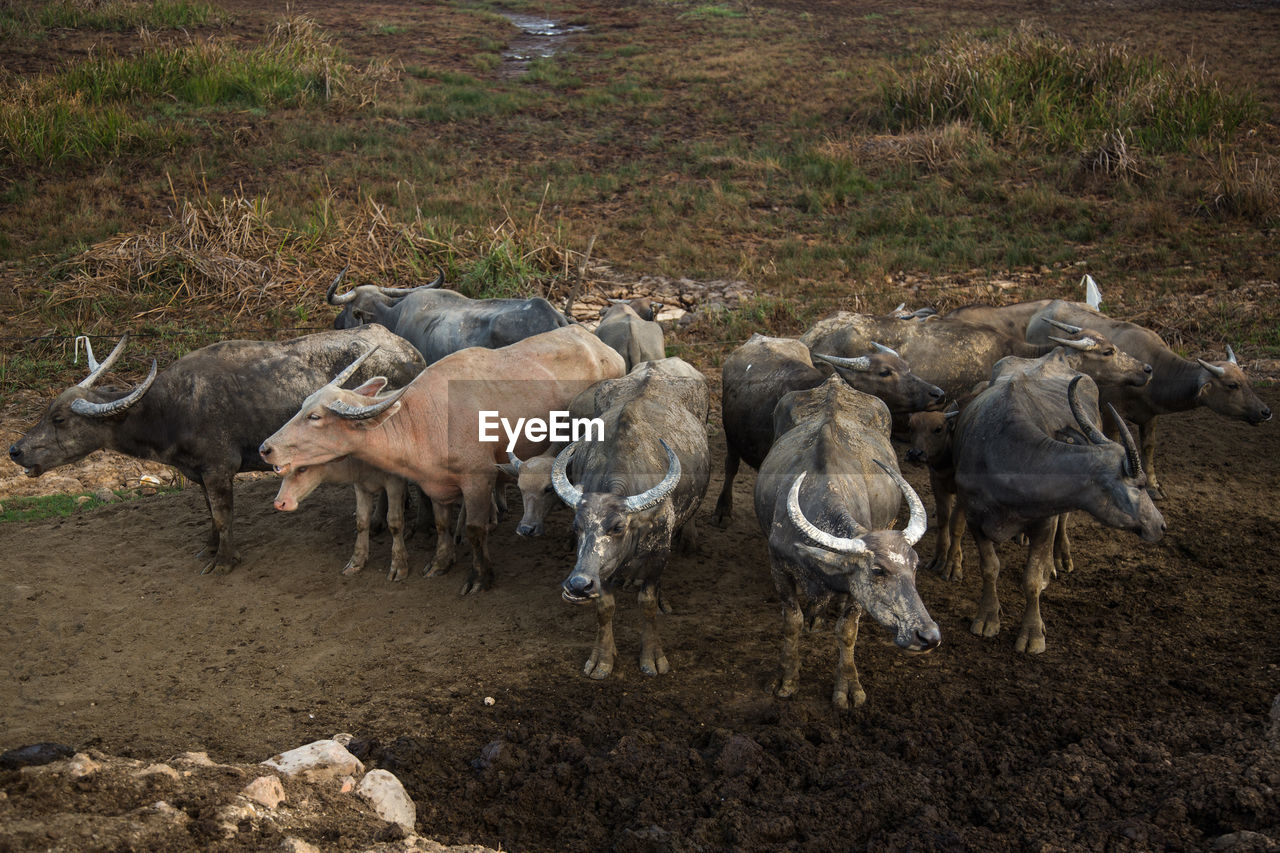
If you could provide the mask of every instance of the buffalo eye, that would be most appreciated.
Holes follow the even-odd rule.
[[[610,532],[613,535],[621,535],[625,530],[625,525],[623,521],[619,520],[611,527]]]
[[[317,421],[321,419],[320,413],[315,412],[311,412],[307,417],[307,419],[313,421]]]
[[[1109,348],[1101,354],[1105,357],[1111,357],[1116,354],[1116,350],[1113,348]]]
[[[873,577],[881,578],[886,577],[888,573],[886,569],[879,565],[873,564],[871,571]]]
[[[1232,382],[1227,385],[1229,390],[1239,390],[1240,386],[1238,382]]]
[[[935,434],[939,434],[943,432],[943,427],[940,426],[933,429],[933,433]]]
[[[66,418],[61,415],[54,415],[51,419],[52,423],[56,426],[60,426],[66,422]]]
[[[310,466],[301,466],[296,469],[296,473],[300,474],[306,472]]]
[[[887,377],[892,376],[892,370],[889,368],[883,368],[879,374],[882,377]]]

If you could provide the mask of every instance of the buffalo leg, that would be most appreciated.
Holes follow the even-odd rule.
[[[380,489],[376,492],[357,482],[354,487],[356,502],[356,540],[353,553],[342,572],[343,575],[352,575],[362,570],[366,564],[370,548],[370,529],[372,525],[372,517],[376,510]]]
[[[493,586],[493,574],[488,547],[488,533],[491,528],[490,519],[492,513],[496,514],[492,485],[486,483],[482,488],[464,489],[464,508],[467,515],[466,533],[473,551],[473,566],[462,586],[460,594],[465,595],[489,589]]]
[[[943,579],[959,581],[964,578],[963,563],[963,539],[967,526],[966,518],[963,512],[959,511],[958,506],[953,506],[949,520],[949,548],[941,572]]]
[[[847,710],[851,707],[859,707],[865,703],[866,695],[860,683],[855,662],[854,653],[862,607],[851,600],[843,609],[836,626],[838,661],[835,684],[832,696],[833,705],[840,710]]]
[[[1157,478],[1154,460],[1156,441],[1156,420],[1154,417],[1144,424],[1138,424],[1140,443],[1140,451],[1141,459],[1147,478],[1147,490],[1153,500],[1162,500],[1166,498],[1166,494]]]
[[[405,482],[397,477],[388,478],[385,490],[388,502],[387,525],[392,537],[392,555],[388,578],[392,582],[406,579],[409,575],[407,550],[405,542]]]
[[[211,548],[216,537],[216,551],[212,560],[202,568],[201,574],[206,574],[214,570],[230,570],[240,558],[234,546],[233,529],[233,496],[232,477],[217,476],[204,478],[204,490],[212,521],[213,531],[210,541]],[[202,556],[208,556],[207,549]]]
[[[978,529],[972,531],[978,548],[980,565],[983,580],[981,596],[977,615],[971,626],[971,632],[981,636],[992,637],[998,634],[1000,627],[1000,608],[996,585],[1000,569],[1000,563],[993,542],[982,535]]]
[[[1069,527],[1070,513],[1062,513],[1057,518],[1053,547],[1053,566],[1055,573],[1069,573],[1074,570],[1069,533]]]
[[[657,625],[657,616],[659,609],[659,599],[658,584],[656,580],[647,580],[638,594],[638,602],[642,611],[640,667],[641,671],[648,675],[666,674],[671,668],[662,648]],[[666,561],[664,556],[657,565]],[[655,577],[656,573],[650,573],[649,578]]]
[[[780,698],[789,698],[798,691],[800,666],[799,645],[804,618],[802,609],[798,601],[794,583],[782,567],[774,563],[772,571],[781,603],[783,626],[780,654],[780,673],[774,684],[774,693]]]
[[[1042,591],[1047,587],[1053,566],[1053,543],[1057,526],[1055,517],[1040,523],[1030,534],[1031,543],[1025,569],[1023,582],[1026,605],[1019,634],[1015,644],[1015,651],[1038,654],[1045,652],[1044,624],[1041,617],[1039,604]]]
[[[740,457],[738,453],[729,447],[726,454],[725,465],[725,479],[712,516],[712,524],[722,528],[727,528],[732,515],[732,495],[733,483],[740,465]]]
[[[925,570],[932,571],[941,571],[946,563],[946,557],[950,550],[951,535],[950,526],[950,518],[955,509],[956,498],[954,493],[945,492],[935,476],[931,473],[931,485],[935,498],[935,519],[936,531],[934,555]]]
[[[611,673],[617,653],[614,639],[613,620],[616,604],[613,593],[603,589],[596,601],[598,629],[594,647],[590,656],[583,669],[584,673],[594,679],[604,679]]]
[[[424,575],[428,577],[435,577],[445,575],[452,567],[455,556],[455,545],[450,529],[450,514],[449,505],[432,499],[431,502],[434,518],[437,538],[435,554],[431,562],[424,571]]]

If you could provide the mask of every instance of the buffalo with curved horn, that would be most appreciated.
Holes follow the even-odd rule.
[[[604,441],[571,443],[555,458],[551,481],[558,496],[574,511],[577,552],[575,567],[562,584],[562,598],[573,604],[597,603],[598,631],[593,650],[584,667],[585,674],[600,680],[612,672],[617,652],[613,636],[614,590],[623,583],[638,585],[643,617],[639,668],[650,676],[670,670],[656,630],[661,576],[677,536],[692,537],[692,518],[705,494],[709,478],[709,453],[704,419],[708,403],[705,382],[701,383],[701,400],[687,406],[691,395],[687,378],[651,371],[642,382],[617,381],[625,391],[603,395],[611,404],[596,414],[604,423]],[[570,481],[570,465],[579,485]]]
[[[126,335],[100,365],[88,349],[91,373],[85,380],[61,393],[50,405],[41,421],[9,449],[10,458],[31,476],[78,460],[100,448],[171,465],[204,489],[212,521],[203,570],[230,569],[239,559],[233,536],[233,477],[240,471],[267,469],[256,451],[263,438],[288,420],[314,386],[361,354],[379,350],[364,367],[365,374],[379,373],[403,384],[425,366],[413,347],[379,325],[354,330],[326,332],[282,342],[224,341],[190,352],[159,373],[154,359],[147,378],[129,391],[97,387],[98,380],[119,360],[128,339]]]
[[[345,329],[378,322],[411,342],[430,365],[456,351],[475,346],[496,350],[537,334],[567,326],[569,321],[546,300],[539,297],[532,298],[472,299],[455,291],[444,289],[444,272],[438,266],[436,278],[427,284],[412,288],[385,287],[377,285],[360,285],[344,293],[337,293],[347,270],[340,272],[326,292],[326,302],[342,309],[334,321],[334,328]]]
[[[895,644],[909,651],[930,651],[941,642],[940,632],[919,597],[915,584],[918,559],[913,547],[926,530],[926,517],[922,502],[900,474],[890,440],[891,416],[883,401],[850,388],[835,376],[816,388],[785,394],[774,410],[776,440],[760,467],[755,492],[755,514],[768,540],[772,577],[782,605],[783,631],[780,674],[774,689],[779,697],[794,696],[799,684],[799,636],[806,621],[812,627],[824,614],[834,610],[839,658],[831,701],[840,710],[863,704],[866,698],[854,662],[854,645],[862,611],[894,632]],[[905,530],[891,529],[904,497],[911,512]]]

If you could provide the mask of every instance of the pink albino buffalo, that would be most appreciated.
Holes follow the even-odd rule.
[[[494,485],[509,449],[523,459],[541,453],[549,444],[546,431],[524,430],[511,442],[503,429],[487,434],[496,440],[482,441],[482,412],[490,422],[499,419],[511,424],[550,420],[551,411],[566,411],[575,395],[598,381],[624,376],[626,366],[620,355],[582,327],[570,326],[539,334],[499,349],[467,348],[431,364],[406,386],[385,396],[377,396],[386,381],[377,378],[349,391],[332,382],[307,397],[298,413],[260,446],[261,457],[284,476],[296,467],[320,464],[348,455],[417,483],[434,504],[438,548],[425,575],[442,575],[453,565],[454,553],[447,508],[461,498],[467,519],[467,534],[474,553],[474,566],[462,588],[462,595],[489,588],[494,578],[487,545]]]

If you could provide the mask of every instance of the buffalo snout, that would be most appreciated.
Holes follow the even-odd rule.
[[[21,451],[16,444],[10,447],[8,452],[11,459],[15,462],[17,462],[21,455]]]
[[[259,452],[264,461],[270,461],[270,457],[274,449],[269,444],[264,442],[259,448]]]
[[[598,596],[598,593],[594,579],[586,575],[578,574],[573,574],[562,583],[562,596],[568,601],[575,603],[582,603]]]
[[[528,537],[539,537],[543,535],[544,531],[544,525],[540,522],[533,523],[521,522],[516,529],[516,533],[521,536]]]
[[[906,452],[906,460],[909,462],[918,463],[922,463],[926,461],[926,455],[924,451],[914,447]]]

